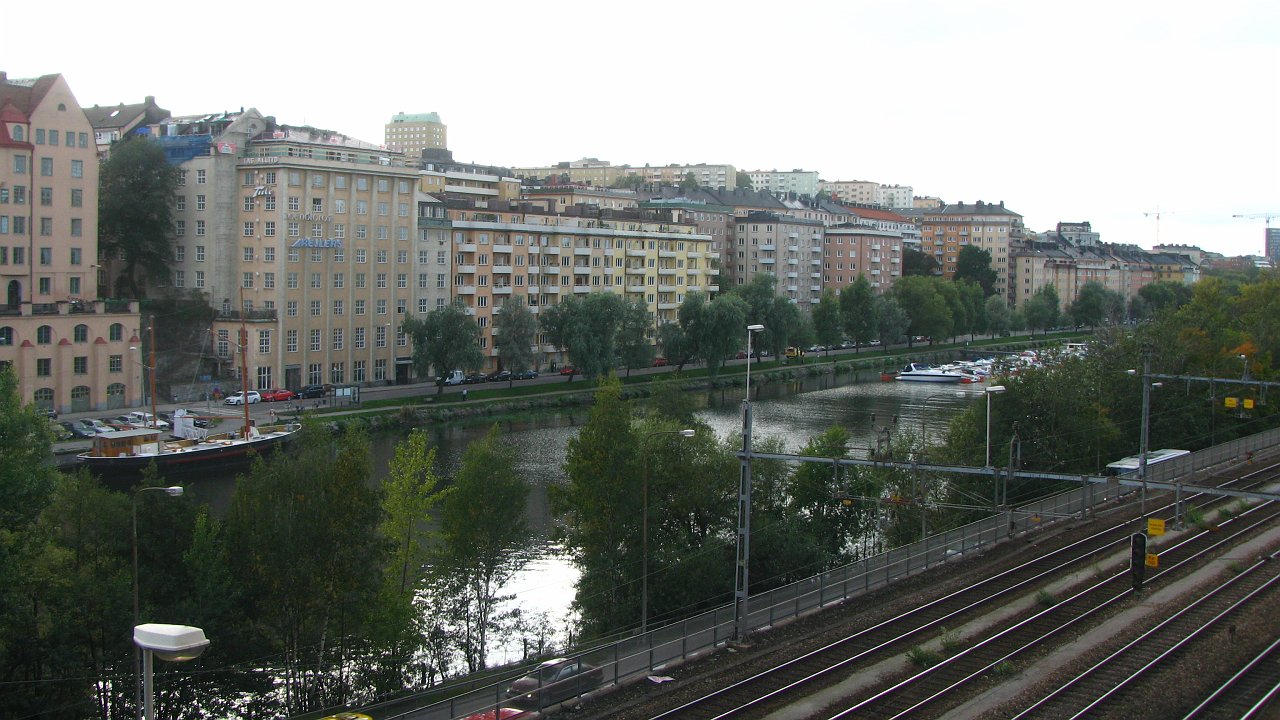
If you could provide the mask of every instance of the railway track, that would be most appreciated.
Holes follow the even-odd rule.
[[[1128,520],[1051,551],[1039,557],[814,650],[805,653],[715,691],[648,717],[710,719],[759,716],[778,706],[793,702],[797,696],[841,681],[857,671],[934,638],[946,627],[957,627],[1067,575],[1089,567],[1105,557],[1125,551],[1135,526]],[[941,664],[874,694],[833,717],[906,717],[951,691],[957,679],[967,676],[980,677],[1009,652],[997,650],[1000,643],[1011,643],[1029,633],[1038,637],[1059,632],[1071,607],[1079,617],[1069,624],[1081,623],[1100,611],[1088,609],[1089,602],[1072,598],[1035,615],[1046,619],[1017,633],[1007,628],[998,634],[1006,640],[980,643],[988,647],[981,651],[970,648]],[[1280,474],[1280,466],[1245,468],[1219,478],[1220,483],[1242,489],[1272,481]],[[1187,557],[1174,565],[1189,563],[1220,544],[1222,533],[1213,541],[1201,533],[1164,550],[1165,554],[1179,552]],[[1237,530],[1226,535],[1243,534],[1280,515],[1280,507],[1264,511],[1261,506],[1249,511],[1256,521],[1232,520]],[[1100,582],[1094,594],[1126,595],[1115,577],[1127,577],[1127,569]],[[1186,502],[1206,510],[1219,500],[1188,498]],[[1152,517],[1173,515],[1172,505],[1153,510]],[[994,652],[996,658],[979,661]],[[1175,569],[1165,568],[1159,577]]]
[[[1264,717],[1264,713],[1271,712],[1273,717],[1275,703],[1280,697],[1280,640],[1276,640],[1184,716],[1184,720],[1246,720]]]

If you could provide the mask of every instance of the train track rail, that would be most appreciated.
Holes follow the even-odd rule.
[[[798,695],[838,682],[856,671],[937,636],[946,627],[958,627],[1006,603],[1126,549],[1134,529],[1132,521],[1125,521],[949,594],[923,604],[907,612],[780,663],[764,671],[649,717],[654,720],[669,718],[720,719],[760,716],[773,707],[794,701]],[[946,692],[955,680],[943,680],[950,676],[932,668],[871,697],[835,717],[905,716],[938,691]],[[1218,478],[1224,486],[1248,487],[1274,481],[1280,474],[1280,466],[1243,468]],[[1167,554],[1186,545],[1187,562],[1210,550],[1191,551],[1192,545],[1218,546],[1201,533],[1163,551]],[[1063,617],[1072,603],[1065,602],[1036,616]],[[1255,508],[1260,524],[1280,514],[1280,507],[1267,511]],[[1116,574],[1097,585],[1114,588],[1127,571]],[[1170,516],[1175,509],[1170,505],[1153,510],[1151,517]],[[1057,632],[1051,628],[1060,620],[1046,621],[1038,634]],[[958,670],[964,661],[952,657],[946,665]],[[1219,500],[1198,499],[1204,510]],[[1238,519],[1230,523],[1240,529],[1252,523]],[[964,652],[976,660],[981,654],[971,649]],[[1123,596],[1128,591],[1115,589],[1110,594]],[[924,690],[929,684],[938,685],[936,692]],[[1186,498],[1187,504],[1197,504],[1197,498]],[[1173,571],[1169,567],[1159,575]]]
[[[1272,710],[1280,696],[1280,638],[1256,656],[1188,713],[1183,720],[1246,720],[1263,717],[1265,713]]]

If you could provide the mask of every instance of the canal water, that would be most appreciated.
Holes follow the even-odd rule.
[[[852,454],[860,456],[875,447],[877,431],[887,426],[891,432],[923,434],[932,440],[940,437],[951,417],[983,398],[983,385],[942,385],[930,383],[881,382],[878,373],[864,372],[856,375],[824,376],[789,383],[771,382],[753,385],[753,438],[780,438],[788,453],[800,450],[810,439],[837,424],[851,433]],[[551,540],[553,524],[546,488],[564,481],[563,467],[567,442],[587,419],[585,407],[570,412],[544,415],[533,419],[498,422],[504,440],[516,449],[518,469],[531,485],[525,517],[534,535],[529,562],[502,591],[527,616],[539,617],[558,636],[563,638],[578,572],[567,556]],[[438,473],[447,477],[456,472],[467,444],[485,435],[493,423],[483,421],[473,425],[440,425],[431,429],[432,444],[437,448]],[[703,406],[697,413],[718,435],[740,441],[742,388],[726,388],[702,397]],[[228,505],[234,486],[233,478],[203,481],[191,492],[196,499],[212,504],[216,512]],[[384,477],[398,437],[383,436],[372,439],[376,474]],[[518,659],[523,651],[517,642],[511,647],[496,649],[489,662]]]

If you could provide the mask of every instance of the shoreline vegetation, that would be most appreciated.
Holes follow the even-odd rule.
[[[408,431],[418,424],[480,421],[513,420],[544,411],[588,407],[593,403],[597,382],[577,380],[570,382],[510,386],[505,382],[471,386],[465,398],[462,394],[435,395],[433,385],[424,396],[366,401],[359,406],[310,409],[304,417],[313,421],[328,421],[336,431],[355,425],[377,432]],[[894,372],[908,359],[918,362],[945,362],[964,352],[1016,354],[1024,350],[1058,345],[1069,340],[1091,336],[1090,330],[1058,332],[1046,335],[993,338],[883,350],[869,345],[857,353],[828,356],[824,353],[812,353],[798,359],[771,358],[752,362],[752,381],[758,388],[774,382],[793,382],[821,376],[865,371]],[[744,387],[745,366],[723,367],[715,378],[709,377],[704,365],[687,365],[682,371],[651,375],[620,376],[623,400],[647,400],[657,385],[667,382],[680,382],[684,391],[711,392],[719,389]]]

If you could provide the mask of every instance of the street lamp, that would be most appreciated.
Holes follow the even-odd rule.
[[[643,483],[642,538],[642,624],[641,633],[647,632],[648,604],[648,514],[649,507],[648,498],[648,461],[649,453],[642,448],[642,479]],[[696,432],[692,429],[680,429],[682,430],[660,431],[651,432],[645,435],[646,440],[654,436],[671,434],[683,437],[693,437]]]
[[[925,397],[921,404],[923,409],[922,410],[920,419],[921,431],[921,447],[923,451],[925,444],[925,435],[927,427],[927,407],[929,402],[935,399],[949,397],[962,398],[966,397],[965,391],[956,390],[949,393],[934,393]]]
[[[747,334],[746,396],[748,403],[750,400],[750,372],[752,356],[752,339],[754,334],[764,330],[764,326],[760,324],[746,326]]]
[[[140,612],[139,607],[139,575],[138,552],[137,512],[137,499],[143,492],[152,491],[162,491],[169,496],[181,496],[185,490],[182,486],[159,487],[142,487],[134,493],[132,500],[132,598],[133,620],[134,626],[138,625]],[[135,687],[136,697],[141,691],[141,681]],[[136,705],[141,706],[140,697]]]
[[[740,481],[738,503],[738,525],[735,576],[735,607],[734,638],[739,641],[742,637],[742,625],[748,615],[748,580],[750,533],[750,521],[751,457],[752,449],[751,428],[752,424],[750,386],[750,368],[752,357],[752,334],[765,330],[762,324],[747,325],[747,357],[746,394],[743,404],[743,449],[740,473]]]
[[[154,684],[153,657],[158,655],[161,659],[175,662],[191,660],[201,655],[210,643],[201,628],[191,626],[150,623],[139,625],[135,625],[133,639],[136,646],[142,650],[145,693],[144,720],[154,720]]]
[[[1142,374],[1142,406],[1140,448],[1138,463],[1138,474],[1142,484],[1141,489],[1140,511],[1144,521],[1146,517],[1146,506],[1147,484],[1146,480],[1147,458],[1149,451],[1150,399],[1150,389],[1160,387],[1164,384],[1160,382],[1150,383],[1150,356],[1146,355],[1144,359]],[[1131,375],[1136,375],[1137,370],[1132,369],[1125,371]]]
[[[989,386],[985,388],[986,400],[986,446],[985,463],[984,467],[991,467],[991,399],[992,395],[1002,393],[1006,391],[1006,387],[1001,385]]]

